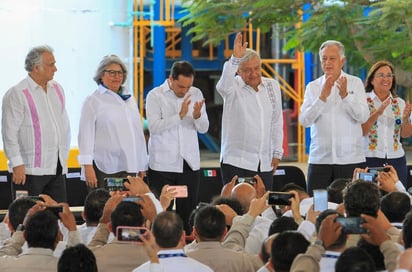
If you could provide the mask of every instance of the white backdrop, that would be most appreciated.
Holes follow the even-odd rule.
[[[97,85],[92,79],[98,64],[104,55],[111,54],[116,54],[129,66],[131,55],[132,40],[130,40],[130,29],[126,27],[115,27],[112,23],[127,22],[127,0],[0,0],[0,57],[1,61],[0,70],[0,99],[2,100],[4,93],[11,87],[28,75],[24,68],[24,60],[31,47],[44,44],[48,44],[53,47],[56,60],[57,71],[55,75],[55,80],[62,84],[65,91],[67,102],[67,107],[71,123],[72,147],[77,147],[78,125],[81,107],[85,97],[93,92]],[[130,71],[127,85],[131,85]],[[4,148],[0,138],[0,149]]]

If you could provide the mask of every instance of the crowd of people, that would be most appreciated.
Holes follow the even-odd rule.
[[[94,79],[99,87],[83,102],[78,139],[81,177],[89,188],[82,215],[85,223],[78,226],[66,200],[65,178],[70,140],[70,126],[63,88],[53,78],[57,68],[52,49],[48,46],[35,47],[27,55],[25,65],[28,76],[4,94],[2,110],[2,136],[15,198],[0,226],[0,270],[6,271],[209,271],[412,271],[411,251],[412,228],[411,198],[407,191],[406,157],[400,139],[412,135],[411,104],[396,95],[395,69],[390,62],[380,61],[371,66],[364,86],[360,78],[342,72],[345,62],[345,48],[339,41],[326,41],[318,48],[323,75],[307,85],[299,119],[301,125],[312,128],[306,189],[294,184],[286,184],[280,191],[289,194],[287,203],[268,205],[268,197],[272,188],[273,174],[283,156],[283,122],[281,92],[278,81],[261,76],[261,58],[257,52],[249,48],[239,32],[233,42],[233,54],[225,63],[216,88],[223,99],[222,134],[220,161],[223,185],[222,193],[210,203],[198,203],[200,176],[200,157],[197,133],[207,133],[209,123],[202,91],[193,86],[195,71],[188,61],[175,61],[165,82],[149,92],[146,99],[146,114],[150,136],[147,145],[143,131],[142,120],[136,101],[124,85],[128,72],[120,58],[114,55],[105,56],[99,64]],[[318,189],[326,189],[328,194],[327,210],[314,211],[312,193]],[[122,178],[122,190],[108,192],[106,178]],[[379,167],[371,182],[358,178],[372,167]],[[176,198],[178,190],[175,186],[183,186],[187,191],[186,196]],[[239,177],[254,177],[250,182],[239,182]]]

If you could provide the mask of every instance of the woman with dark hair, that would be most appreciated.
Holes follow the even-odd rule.
[[[81,178],[86,181],[87,186],[92,188],[99,187],[104,187],[104,177],[126,177],[130,175],[134,176],[138,174],[143,177],[148,166],[147,150],[140,113],[135,99],[123,85],[127,78],[127,70],[125,65],[117,55],[109,55],[104,57],[99,64],[94,79],[98,86],[97,90],[85,99],[82,109],[78,136],[79,152],[78,161],[82,167]]]
[[[398,174],[399,179],[406,187],[407,179],[407,164],[405,154],[400,141],[401,137],[404,138],[412,135],[412,127],[410,117],[412,107],[410,103],[405,101],[396,95],[396,80],[393,66],[390,62],[384,61],[379,61],[370,68],[367,76],[365,89],[367,94],[367,101],[370,112],[370,117],[362,126],[366,162],[368,167],[381,167],[386,164],[393,165]]]

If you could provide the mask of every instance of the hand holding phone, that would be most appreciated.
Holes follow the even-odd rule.
[[[365,229],[361,226],[366,221],[363,218],[359,217],[340,217],[336,218],[336,222],[339,222],[342,226],[342,232],[345,234],[362,234],[367,233],[367,230]]]

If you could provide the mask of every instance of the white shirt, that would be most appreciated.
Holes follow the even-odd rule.
[[[67,173],[67,161],[70,144],[70,124],[68,115],[66,111],[64,93],[63,89],[57,82],[52,80],[47,83],[47,92],[28,76],[15,86],[8,90],[3,98],[2,113],[2,131],[4,150],[8,159],[8,165],[10,173],[13,167],[25,164],[25,170],[27,175],[55,175],[58,158],[63,168],[63,174]]]
[[[269,228],[272,223],[272,221],[265,217],[259,216],[257,217],[256,217],[253,223],[249,232],[249,235],[246,240],[245,247],[245,251],[246,253],[255,254],[259,254],[260,252],[263,241],[268,237]]]
[[[335,82],[330,95],[324,103],[319,97],[326,78],[323,76],[309,83],[306,88],[304,99],[301,109],[301,114],[299,120],[303,126],[311,128],[311,140],[309,158],[309,163],[316,164],[349,164],[365,162],[362,139],[362,131],[361,124],[367,121],[369,117],[369,112],[364,87],[362,81],[357,77],[342,72],[341,75],[347,77],[347,88],[348,94],[343,100],[339,95],[339,91]]]
[[[132,97],[124,101],[118,94],[106,88],[102,85],[99,85],[97,90],[91,95],[87,97],[83,104],[79,126],[78,142],[80,155],[78,157],[79,164],[84,165],[91,165],[94,160],[98,169],[105,173],[110,174],[123,171],[131,173],[136,173],[147,170],[148,161],[146,145],[141,118],[135,99]],[[84,167],[82,167],[81,178],[84,179]]]
[[[235,76],[239,66],[240,59],[233,56],[224,65],[221,77],[215,87],[224,100],[222,123],[221,155],[220,160],[224,163],[252,171],[256,171],[260,162],[260,170],[263,172],[272,170],[271,162],[273,158],[282,158],[283,152],[283,123],[282,104],[279,83],[275,80],[263,77],[261,83],[256,91],[242,80],[240,76]]]
[[[182,249],[173,249],[169,250],[161,250],[158,252],[159,260],[159,264],[147,262],[134,269],[133,272],[155,271],[172,272],[186,272],[184,271],[190,272],[194,271],[199,272],[208,272],[213,271],[211,268],[201,263],[196,260],[186,256]],[[179,256],[173,256],[175,255],[181,255]],[[163,255],[165,257],[160,257]]]
[[[400,130],[397,138],[398,140],[398,150],[394,151],[394,140],[393,140],[395,124],[395,116],[392,108],[392,104],[389,104],[385,109],[382,115],[379,116],[377,120],[377,144],[375,150],[369,150],[369,145],[370,141],[368,135],[363,136],[364,151],[366,157],[384,158],[386,157],[390,159],[399,158],[403,157],[405,153],[400,140]],[[376,110],[380,107],[382,103],[376,95],[374,91],[365,94],[372,99],[374,107]],[[400,110],[399,118],[403,123],[402,118],[405,107],[405,102],[402,98],[398,97],[394,99],[396,99]],[[393,99],[392,95],[389,96]]]
[[[319,263],[320,267],[320,271],[329,272],[334,272],[335,270],[335,264],[337,260],[341,254],[340,252],[330,251],[325,251]]]
[[[201,90],[192,86],[189,90],[185,97],[190,94],[191,95],[189,109],[185,117],[181,120],[179,114],[184,98],[178,98],[170,88],[167,79],[163,84],[151,90],[148,94],[146,100],[146,113],[150,136],[148,150],[149,148],[149,165],[151,169],[158,171],[181,173],[183,172],[183,161],[184,159],[193,170],[200,170],[200,156],[198,138],[197,133],[206,133],[209,126],[209,121],[204,104],[201,110],[201,115],[197,120],[192,117],[194,103],[204,99]]]

